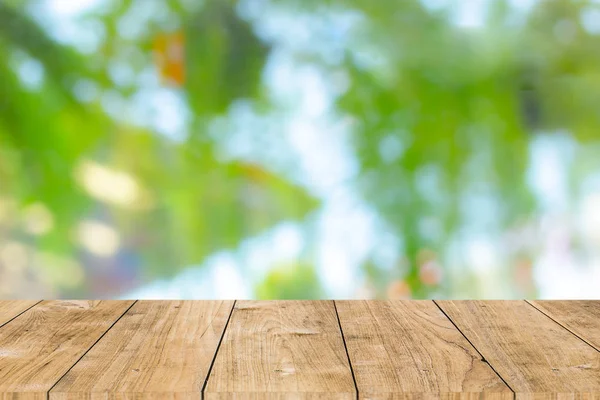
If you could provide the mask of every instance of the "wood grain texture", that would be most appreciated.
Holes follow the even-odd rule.
[[[580,300],[556,301],[529,301],[532,305],[584,340],[600,352],[600,301]]]
[[[0,335],[0,399],[29,399],[46,398],[48,391],[133,303],[132,301],[43,301],[1,328]]]
[[[517,399],[594,399],[600,397],[600,353],[524,301],[438,301],[439,305],[498,373],[515,392]]]
[[[9,321],[40,301],[38,300],[5,300],[0,302],[0,327],[7,323]]]
[[[241,301],[236,304],[226,331],[203,397],[208,400],[253,399],[354,399],[356,395],[355,388],[333,302],[329,301]]]
[[[340,321],[361,399],[410,399],[420,395],[438,396],[447,399],[453,398],[512,399],[514,394],[502,381],[469,343],[432,301],[336,301]]]
[[[128,399],[147,398],[200,399],[201,392],[233,305],[234,301],[138,301],[102,339],[98,344],[77,363],[50,392],[50,400],[77,399]]]

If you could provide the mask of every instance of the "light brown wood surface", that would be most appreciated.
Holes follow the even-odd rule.
[[[204,399],[352,399],[356,397],[355,388],[333,302],[327,301],[238,301],[235,307],[215,361],[204,395]]]
[[[79,359],[121,316],[132,305],[134,301],[43,301],[0,328],[0,392],[5,399],[46,398],[49,390]]]
[[[104,337],[100,342],[77,363],[50,392],[50,400],[69,399],[118,399],[147,397],[158,398],[199,399],[217,348],[233,306],[234,301],[138,301]]]
[[[238,301],[58,301],[26,302],[0,301],[0,362],[0,400],[34,399],[45,400],[183,400],[204,398],[211,400],[397,399],[408,400],[507,400],[514,395],[517,400],[600,400],[600,352],[597,348],[600,301]]]
[[[524,301],[437,301],[440,306],[516,394],[516,399],[554,399],[558,398],[573,399],[594,399],[600,397],[600,353]]]
[[[600,352],[600,301],[581,300],[553,301],[543,300],[545,301],[529,301],[532,305],[541,311],[573,333],[581,338]]]
[[[471,345],[432,301],[335,301],[359,392],[363,399],[410,399],[420,395],[448,397],[461,393],[464,398],[470,395],[475,398],[512,399],[514,395]]]
[[[8,300],[6,301],[0,301],[0,327],[12,319],[33,306],[39,302],[39,300]]]

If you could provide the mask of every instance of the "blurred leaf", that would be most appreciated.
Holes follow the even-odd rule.
[[[287,265],[276,268],[268,273],[267,277],[264,280],[256,289],[256,295],[258,299],[279,299],[283,300],[294,299],[318,299],[322,298],[324,294],[313,267],[304,265]]]
[[[223,113],[234,99],[251,98],[257,95],[260,87],[262,70],[269,48],[257,38],[248,22],[241,19],[235,12],[235,2],[210,0],[199,12],[188,17],[185,24],[185,49],[186,65],[185,88],[192,110],[199,115],[209,115]]]

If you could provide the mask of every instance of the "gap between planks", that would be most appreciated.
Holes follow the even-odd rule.
[[[341,323],[337,307],[336,300],[332,300],[338,324],[344,347],[351,373],[356,393],[356,400],[360,399],[359,393],[359,389],[357,383],[353,365],[352,364],[348,350],[346,340]]]
[[[587,344],[595,350],[599,352],[600,352],[600,349],[599,349],[591,343],[585,338],[578,334],[568,327],[563,323],[556,319],[530,301],[529,300],[525,300],[525,302],[532,306],[535,309],[550,319],[554,322],[562,327],[576,337]]]
[[[596,398],[600,392],[599,356],[598,352],[578,337],[525,301],[445,301],[439,301],[438,305],[473,344],[484,357],[511,386],[518,399],[529,399],[536,398],[555,399],[557,395],[576,394],[576,398]]]
[[[477,352],[481,356],[481,360],[488,365],[493,371],[504,383],[513,393],[513,399],[517,398],[516,397],[516,392],[498,372],[488,361],[479,350],[471,341],[462,331],[456,324],[439,305],[435,300],[431,300],[436,306],[453,325]]]
[[[235,301],[140,301],[133,305],[73,367],[55,386],[50,392],[50,400],[80,400],[82,394],[87,393],[92,399],[103,398],[110,393],[109,398],[120,399],[144,397],[157,398],[167,397],[181,399],[194,399],[203,397],[202,391],[210,372],[231,316]]]
[[[204,392],[204,399],[356,399],[356,389],[333,301],[239,301],[236,305],[225,333]]]
[[[139,300],[135,300],[101,335],[71,366],[52,386],[46,393],[46,399],[48,399],[51,391],[100,341],[116,326]],[[221,345],[225,336],[228,331],[237,300],[235,300],[229,312],[224,328],[221,333],[218,344],[212,356],[211,363],[199,394],[202,399],[205,398],[205,391],[210,377],[213,371],[213,367],[221,349]],[[437,301],[431,300],[435,305],[474,349],[481,356],[481,360],[487,364],[499,378],[503,381],[513,394],[513,399],[516,396],[515,391],[495,368],[457,325],[454,320],[450,317]],[[337,301],[333,300],[332,302],[345,352],[355,389],[356,398],[359,399],[359,390],[353,364],[350,355],[346,338],[339,314]],[[538,312],[542,314],[555,324],[566,330],[578,340],[593,348],[596,352],[600,351],[584,338],[565,325],[548,314],[529,301],[522,300]],[[10,323],[26,312],[39,305],[42,301],[41,300],[26,308],[5,322],[0,325],[1,328]]]
[[[0,328],[9,323],[18,317],[32,308],[36,306],[43,301],[43,299],[38,301],[37,301],[30,305],[24,308],[16,314],[3,321],[0,320]]]
[[[134,301],[83,301],[48,300],[39,302],[0,328],[0,399],[27,398],[46,398],[49,390],[74,363],[127,309]],[[6,320],[6,310],[18,311],[19,306],[8,302],[0,302],[0,312]],[[24,305],[35,301],[22,301]]]
[[[201,400],[205,399],[204,398],[204,394],[209,378],[211,375],[217,355],[219,352],[223,339],[228,328],[230,320],[238,300],[234,300],[226,323],[213,356],[212,360],[206,375],[201,391]]]
[[[74,368],[78,367],[84,358],[98,346],[105,343],[107,335],[111,334],[116,327],[119,327],[125,317],[139,302],[138,300],[132,300],[130,305],[126,307],[102,333],[97,338],[94,342],[87,346],[82,348],[83,353],[76,359],[68,363],[68,368],[56,378],[51,381],[48,389],[34,394],[21,393],[17,392],[9,392],[7,398],[5,393],[0,393],[0,399],[9,399],[13,399],[15,395],[20,396],[26,396],[23,398],[42,398],[49,400],[54,390],[61,382],[65,377],[69,375]],[[236,301],[233,301],[227,315],[227,319],[224,327],[218,337],[218,347],[210,353],[210,366],[202,385],[196,393],[202,399],[204,395],[204,389],[218,353],[219,348],[232,315]],[[26,312],[43,302],[43,299],[25,307],[17,312],[0,325],[0,329],[13,321]],[[169,301],[164,302],[169,304]]]
[[[48,390],[46,394],[46,399],[50,400],[50,393],[55,386],[77,365],[82,358],[92,350],[102,339],[123,317],[139,300],[134,300],[132,304],[117,318],[99,338],[76,360],[73,364]]]

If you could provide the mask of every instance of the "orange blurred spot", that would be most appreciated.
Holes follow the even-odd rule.
[[[514,275],[515,281],[517,285],[521,290],[526,291],[533,289],[533,265],[531,260],[526,258],[522,258],[516,261],[516,265],[514,271]]]
[[[155,38],[153,46],[154,56],[158,71],[161,78],[165,84],[173,84],[177,86],[183,85],[185,78],[185,44],[183,32],[179,31],[178,32],[161,34]]]
[[[440,266],[435,260],[432,260],[427,262],[420,266],[419,271],[419,279],[426,285],[434,286],[439,284],[443,277],[443,272]]]
[[[263,183],[268,181],[271,175],[261,167],[255,164],[243,163],[239,165],[242,171],[242,172],[247,178],[256,183]]]
[[[392,300],[407,299],[411,299],[412,291],[409,285],[404,281],[393,281],[388,287],[386,292],[387,298]]]

